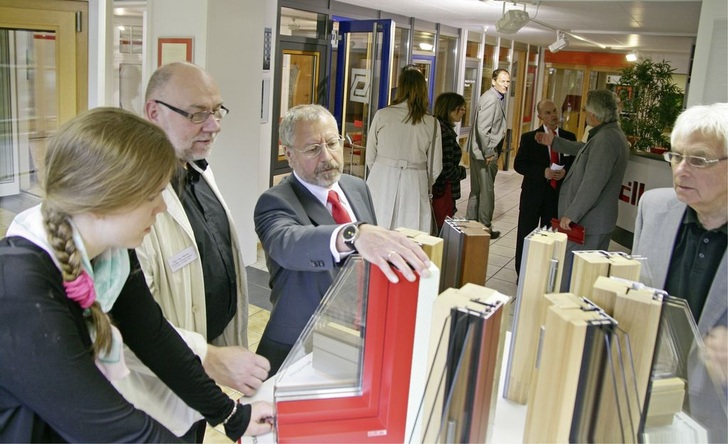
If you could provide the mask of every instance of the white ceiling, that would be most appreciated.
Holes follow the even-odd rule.
[[[668,53],[689,54],[697,33],[702,0],[651,0],[629,1],[607,0],[523,0],[514,5],[513,1],[483,0],[337,0],[342,2],[380,10],[455,27],[478,31],[487,28],[486,35],[499,35],[505,38],[545,47],[557,40],[554,29],[560,29],[600,44],[605,48],[570,37],[569,50],[623,52],[628,52],[633,49],[645,53]],[[495,27],[496,21],[502,16],[504,3],[507,9],[526,9],[532,19],[550,26],[550,28],[531,21],[515,34],[497,34]]]
[[[486,30],[487,35],[497,35],[520,42],[546,47],[556,40],[555,28],[575,34],[569,37],[569,50],[619,52],[625,53],[634,50],[642,53],[673,54],[689,54],[696,37],[702,0],[522,0],[518,2],[495,0],[337,0],[346,3],[441,24],[477,31]],[[515,34],[497,34],[495,24],[502,15],[504,4],[506,9],[525,9],[532,20]],[[146,0],[116,0],[115,5],[130,7],[130,11],[139,10],[144,7]],[[576,35],[597,44],[579,40]],[[708,2],[727,0],[704,0]]]

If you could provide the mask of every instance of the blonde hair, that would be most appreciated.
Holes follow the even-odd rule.
[[[81,114],[64,125],[51,139],[45,158],[46,171],[43,180],[43,200],[41,208],[49,242],[60,265],[64,281],[74,281],[82,271],[81,257],[73,238],[70,217],[77,214],[88,212],[103,214],[127,207],[139,205],[168,182],[177,164],[175,151],[162,129],[141,118],[119,108],[97,108]],[[95,355],[111,346],[110,322],[97,301],[90,308],[90,317],[96,331],[93,347]]]

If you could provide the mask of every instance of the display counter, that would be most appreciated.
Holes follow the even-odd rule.
[[[622,245],[631,249],[637,212],[637,206],[640,198],[645,191],[656,188],[672,187],[672,175],[669,163],[664,160],[662,155],[632,150],[630,156],[619,197],[617,225],[611,239]]]

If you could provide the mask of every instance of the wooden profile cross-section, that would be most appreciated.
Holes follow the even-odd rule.
[[[636,432],[645,409],[645,401],[652,371],[653,359],[658,337],[658,329],[662,313],[664,292],[626,281],[600,276],[595,282],[591,300],[617,321],[620,329],[626,333],[621,339],[619,344],[623,353],[629,353],[633,361],[633,371],[625,371],[624,376],[626,386],[636,386],[637,399],[630,399],[627,392],[617,399],[629,399],[632,407],[627,416],[623,416],[630,424],[619,424],[620,416],[610,413],[617,410],[614,397],[604,397],[600,410],[608,413],[601,416],[597,422],[597,435],[610,442],[637,442]],[[622,385],[614,386],[611,380],[607,380],[605,389],[609,391],[622,389]],[[620,428],[631,433],[619,434]],[[629,345],[625,342],[628,337]]]
[[[459,288],[468,283],[479,285],[484,285],[486,279],[490,240],[490,234],[487,228],[480,222],[461,219],[446,218],[443,226],[441,235],[444,241],[442,274],[441,272],[440,293],[449,288]]]
[[[518,286],[516,304],[514,315],[513,332],[506,372],[506,377],[503,397],[523,405],[527,402],[537,350],[539,336],[548,304],[544,297],[546,293],[551,293],[561,280],[563,263],[567,241],[567,236],[563,233],[537,229],[526,237],[524,244],[523,263],[520,282]]]
[[[634,281],[639,280],[641,265],[640,261],[636,260],[625,254],[598,250],[592,251],[574,251],[572,270],[569,292],[581,297],[591,298],[593,286],[598,276],[616,277]]]
[[[492,289],[469,283],[458,289],[450,288],[437,297],[433,305],[432,322],[428,360],[428,375],[426,388],[418,418],[422,432],[421,442],[489,442],[488,437],[492,432],[503,344],[503,338],[500,334],[503,309],[509,298]],[[467,340],[461,335],[467,326]]]

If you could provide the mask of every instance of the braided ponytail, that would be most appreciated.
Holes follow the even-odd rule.
[[[62,212],[54,209],[45,201],[41,206],[41,210],[49,242],[56,258],[60,265],[64,282],[74,281],[82,271],[81,256],[72,237],[73,230],[68,220],[68,216]],[[107,315],[103,312],[99,303],[95,300],[88,310],[88,315],[96,333],[93,345],[94,357],[98,356],[101,351],[109,352],[111,345],[111,324]]]

